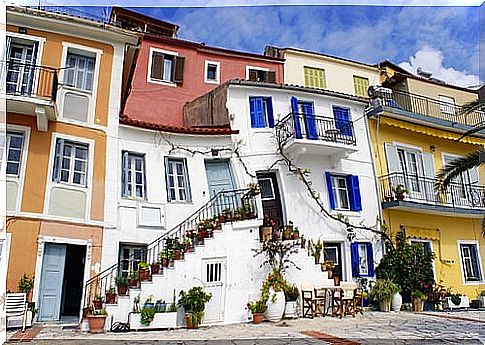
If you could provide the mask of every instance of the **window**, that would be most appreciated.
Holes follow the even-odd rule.
[[[338,210],[342,210],[361,211],[362,209],[358,176],[350,175],[339,175],[326,172],[326,177],[327,187],[331,209]]]
[[[263,128],[268,127],[273,128],[275,124],[274,123],[273,109],[272,105],[272,101],[271,97],[249,97],[250,105],[251,128]]]
[[[21,165],[22,153],[24,142],[24,134],[17,132],[13,132],[7,131],[6,141],[7,151],[7,159],[6,174],[10,176],[14,176],[18,177],[20,174]]]
[[[355,96],[368,97],[368,93],[367,93],[369,85],[369,80],[366,78],[357,76],[353,76],[354,88]]]
[[[146,198],[146,186],[145,159],[144,155],[132,153],[124,151],[122,154],[122,197]]]
[[[409,150],[401,148],[398,148],[397,151],[400,167],[406,178],[405,179],[407,189],[413,192],[420,192],[421,188],[420,183],[419,176],[423,176],[423,168],[421,160],[421,156],[419,152]]]
[[[220,63],[218,62],[205,61],[205,82],[210,83],[219,83],[220,77],[220,70],[219,72],[220,67]]]
[[[462,263],[462,268],[464,275],[465,281],[468,282],[481,281],[482,279],[481,269],[479,261],[479,255],[478,251],[477,244],[466,244],[460,243],[460,251]]]
[[[267,70],[268,69],[261,69],[247,66],[247,79],[251,81],[274,83],[276,82],[276,72]]]
[[[95,58],[72,53],[67,53],[67,64],[66,70],[64,76],[64,83],[68,86],[87,91],[92,91],[93,87],[94,77],[95,62]]]
[[[86,186],[87,184],[88,145],[84,144],[76,143],[62,139],[57,139],[55,151],[54,167],[53,172],[53,181]]]
[[[275,195],[271,178],[258,178],[258,183],[260,187],[261,193],[261,199],[264,200],[273,200],[275,199]]]
[[[37,42],[29,42],[28,40],[7,36],[6,39],[6,57],[8,60],[8,64],[6,70],[6,80],[2,79],[2,83],[4,80],[7,94],[11,94],[30,95],[33,91],[35,75],[35,67],[39,43]]]
[[[304,74],[305,86],[315,88],[322,89],[326,88],[326,84],[325,71],[324,69],[313,68],[304,66]]]
[[[166,177],[168,200],[169,202],[174,201],[183,202],[187,202],[191,201],[190,194],[189,182],[188,177],[188,173],[186,167],[186,162],[184,159],[166,158]]]
[[[351,117],[349,108],[341,107],[337,106],[333,106],[332,108],[335,121],[335,127],[339,130],[341,135],[349,136],[353,136],[353,131],[350,119]]]
[[[149,66],[149,81],[154,82],[182,83],[183,79],[184,66],[185,58],[177,55],[175,53],[171,54],[167,52],[156,50],[152,48],[150,57]]]
[[[138,263],[146,261],[147,246],[137,245],[132,245],[120,244],[119,265],[119,275],[124,277],[128,277],[128,276],[131,271],[138,270]]]
[[[455,102],[454,98],[449,97],[445,96],[439,96],[440,108],[441,113],[445,114],[454,115],[455,115]]]
[[[374,272],[373,249],[371,243],[351,243],[352,269],[352,277],[370,276],[374,276]]]

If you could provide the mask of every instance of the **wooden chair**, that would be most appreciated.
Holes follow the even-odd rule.
[[[364,308],[363,303],[364,298],[363,293],[363,289],[361,288],[356,288],[354,291],[354,309],[355,313],[359,313],[359,311],[362,315],[363,313]]]
[[[302,290],[302,304],[303,318],[309,317],[313,319],[315,315],[315,301],[313,297],[313,291],[309,290]]]
[[[26,293],[7,293],[5,299],[6,326],[9,328],[9,320],[12,321],[12,319],[19,321],[21,321],[22,332],[24,331],[26,326],[28,305],[27,301],[27,297]],[[15,325],[10,327],[15,327],[19,324]]]
[[[343,299],[343,291],[339,289],[340,290],[334,290],[332,291],[331,312],[333,317],[340,316],[341,318],[341,314]]]
[[[315,311],[315,315],[320,315],[324,317],[326,314],[326,290],[323,288],[315,288],[314,291]]]

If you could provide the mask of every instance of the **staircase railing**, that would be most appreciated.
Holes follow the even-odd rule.
[[[209,228],[214,229],[220,228],[221,223],[229,221],[236,221],[257,218],[257,209],[255,195],[250,189],[238,189],[236,190],[224,190],[216,194],[205,204],[180,223],[147,245],[147,248],[140,252],[131,254],[127,259],[131,260],[135,259],[135,255],[148,263],[154,264],[159,262],[161,254],[166,254],[173,249],[174,240],[178,243],[185,243],[189,242],[193,247],[196,240],[198,231]],[[115,280],[121,275],[119,262],[107,268],[100,273],[88,280],[85,285],[84,300],[83,309],[89,308],[96,296],[102,296],[110,289],[116,287]],[[129,275],[138,269],[138,267],[129,267]]]

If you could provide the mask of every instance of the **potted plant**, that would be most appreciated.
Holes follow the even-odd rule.
[[[315,242],[312,240],[310,240],[308,245],[310,254],[311,255],[314,257],[315,263],[315,264],[319,264],[320,263],[320,259],[323,248],[323,244],[320,239],[316,242]]]
[[[423,302],[427,297],[425,293],[419,290],[414,290],[416,291],[412,291],[411,295],[412,301],[412,310],[416,312],[422,312],[423,310]]]
[[[164,313],[166,310],[166,302],[163,300],[161,299],[156,301],[155,308],[157,313]]]
[[[92,303],[93,303],[94,309],[97,310],[101,310],[103,305],[103,297],[100,295],[96,295]]]
[[[150,268],[151,272],[152,275],[157,274],[161,273],[160,272],[160,268],[161,264],[160,261],[157,261],[157,262],[150,264]]]
[[[289,318],[296,318],[298,315],[298,303],[299,291],[298,287],[294,284],[286,284],[284,291],[286,303],[285,304],[284,317]]]
[[[112,287],[110,287],[105,293],[105,297],[107,305],[108,304],[115,304],[116,302],[116,296],[117,296],[116,292],[116,288]]]
[[[135,270],[131,272],[130,272],[128,280],[128,286],[131,287],[136,287],[138,286],[139,278],[139,271]]]
[[[268,241],[272,239],[274,226],[276,226],[276,222],[275,220],[270,218],[266,213],[263,218],[263,224],[260,231],[261,232],[261,236],[260,237],[262,242]]]
[[[198,328],[204,316],[205,304],[211,299],[212,295],[209,293],[205,293],[202,287],[192,287],[188,292],[181,290],[179,297],[180,297],[178,302],[179,306],[183,307],[185,311],[185,317],[187,328],[191,329]]]
[[[88,321],[89,327],[89,332],[92,333],[103,333],[104,331],[105,321],[108,314],[105,309],[101,309],[99,310],[90,310],[87,316],[86,317]]]
[[[399,291],[399,286],[388,279],[377,279],[371,290],[371,295],[373,299],[379,302],[379,307],[381,311],[385,312],[389,312],[390,310],[391,301],[392,297],[395,292]]]
[[[146,262],[143,261],[138,264],[139,272],[139,277],[141,281],[146,281],[150,279],[150,273],[149,269],[150,265]]]
[[[321,267],[322,271],[327,271],[328,275],[328,277],[330,280],[333,276],[333,270],[335,267],[335,265],[333,261],[331,260],[325,260],[324,263],[321,264]]]
[[[148,297],[144,304],[140,314],[140,323],[144,326],[149,326],[150,324],[153,320],[155,316],[156,312],[155,305],[152,301],[152,296]]]
[[[446,293],[446,290],[443,285],[435,283],[431,291],[428,296],[428,301],[432,306],[431,310],[441,310],[444,308],[443,307],[442,303]]]
[[[169,254],[168,256],[168,251],[164,251],[159,254],[159,256],[162,267],[166,268],[169,267],[170,263]]]
[[[24,273],[20,279],[17,286],[19,291],[25,293],[27,297],[27,301],[31,301],[30,294],[34,284],[34,276],[30,277],[26,274]]]
[[[292,239],[294,240],[298,240],[299,238],[299,229],[298,227],[294,227],[292,235]]]
[[[266,301],[267,305],[267,309],[265,313],[265,317],[270,321],[280,321],[284,313],[285,305],[285,295],[284,290],[286,286],[286,281],[285,281],[280,269],[275,268],[272,272],[269,273],[266,279],[263,284],[262,291],[262,299]]]
[[[261,192],[259,184],[256,182],[250,182],[248,185],[249,193],[251,196],[255,196],[259,194]]]
[[[408,193],[408,192],[404,185],[400,184],[397,185],[392,187],[392,191],[393,191],[395,195],[397,200],[401,201],[404,200],[404,193]]]
[[[254,302],[248,302],[247,307],[251,310],[253,318],[253,323],[258,324],[262,322],[264,314],[267,308],[266,301],[262,300],[257,300]]]
[[[128,286],[128,278],[126,277],[120,276],[115,279],[115,283],[117,287],[118,293],[121,296],[123,296],[127,294]]]
[[[357,280],[358,287],[359,287],[362,289],[363,293],[363,305],[364,307],[368,307],[369,290],[368,289],[369,282],[368,278],[363,277],[359,277]]]
[[[291,240],[294,228],[293,230],[293,222],[291,221],[289,221],[289,224],[284,227],[283,232],[283,240]]]

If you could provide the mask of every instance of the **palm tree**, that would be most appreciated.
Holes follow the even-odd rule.
[[[484,164],[483,157],[485,154],[485,147],[482,147],[472,152],[463,157],[456,158],[444,166],[437,174],[437,181],[435,186],[438,191],[444,191],[456,177],[457,177],[468,170]],[[458,141],[467,136],[471,135],[480,131],[485,130],[485,103],[478,99],[464,105],[462,108],[462,115],[465,116],[474,112],[482,112],[483,116],[483,121],[479,123],[472,129],[464,133],[458,140]],[[485,237],[485,216],[482,221],[482,236]]]

